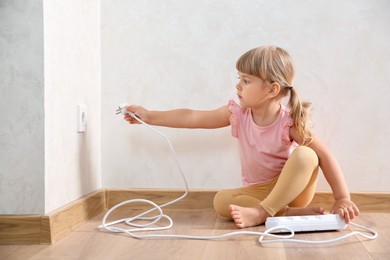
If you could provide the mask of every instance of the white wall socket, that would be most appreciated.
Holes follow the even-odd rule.
[[[85,104],[80,104],[78,105],[77,106],[77,129],[79,133],[85,132],[86,131],[87,115],[87,105]]]

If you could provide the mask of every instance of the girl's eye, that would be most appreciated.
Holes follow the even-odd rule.
[[[250,83],[249,82],[248,80],[244,79],[242,81],[246,84]],[[239,76],[237,77],[240,81],[241,80],[241,76],[240,78]]]

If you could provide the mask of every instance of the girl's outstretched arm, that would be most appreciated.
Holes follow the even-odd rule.
[[[341,169],[337,161],[331,152],[327,147],[320,139],[313,135],[313,140],[308,146],[313,149],[316,153],[319,159],[319,165],[324,175],[332,190],[334,197],[335,201],[333,206],[331,210],[331,213],[339,214],[341,218],[345,219],[346,223],[349,223],[353,218],[359,214],[359,209],[351,200],[350,194],[347,186]],[[295,132],[294,128],[291,128],[290,135],[297,143],[302,143],[302,139],[298,137]]]
[[[143,121],[149,124],[153,125],[177,128],[216,128],[225,127],[231,124],[229,120],[231,114],[229,110],[227,105],[221,107],[214,110],[209,110],[205,111],[188,109],[178,109],[166,111],[150,111],[140,106],[131,105],[126,107],[128,111],[132,112]],[[124,119],[132,124],[139,122],[127,114]]]

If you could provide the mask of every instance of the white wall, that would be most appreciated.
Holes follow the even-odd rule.
[[[165,143],[153,133],[140,126],[129,126],[113,113],[119,103],[125,102],[143,105],[150,109],[167,109],[181,107],[208,109],[226,104],[227,100],[235,97],[234,85],[236,81],[235,60],[248,49],[265,44],[278,45],[288,50],[296,61],[297,75],[295,85],[304,100],[313,101],[314,131],[328,144],[341,164],[351,191],[390,191],[389,165],[386,160],[390,134],[390,118],[385,111],[389,110],[390,55],[389,46],[390,2],[382,0],[338,1],[221,1],[217,0],[203,1],[113,1],[101,0],[102,60],[102,162],[103,186],[112,188],[169,187],[182,187]],[[189,181],[190,188],[202,188],[213,189],[241,186],[236,142],[230,135],[230,128],[215,130],[162,129],[172,141]],[[321,177],[318,190],[330,190],[325,181]]]
[[[100,53],[100,38],[99,1],[93,0],[78,1],[44,0],[44,9],[45,55],[45,189],[46,193],[45,200],[45,213],[49,212],[81,197],[86,194],[101,188],[100,141]],[[83,133],[77,133],[77,105],[81,103],[87,105],[87,131]]]
[[[120,102],[141,104],[151,109],[167,109],[181,107],[208,109],[226,104],[227,100],[235,97],[236,72],[234,66],[236,59],[246,50],[262,44],[275,44],[286,48],[295,59],[297,67],[296,88],[300,91],[302,98],[313,102],[314,131],[332,148],[344,171],[351,191],[390,191],[389,166],[386,162],[390,131],[389,105],[390,91],[387,85],[390,81],[389,18],[390,2],[384,0],[338,1],[327,1],[319,3],[310,1],[165,1],[99,1],[20,0],[1,2],[0,8],[0,214],[42,214],[47,213],[102,187],[119,188],[139,188],[143,187],[174,188],[183,187],[165,143],[161,138],[140,126],[129,126],[114,112]],[[240,186],[238,151],[236,142],[230,135],[230,128],[211,130],[162,129],[172,141],[189,181],[190,188],[217,189]],[[76,133],[76,106],[80,102],[88,105],[88,128],[85,134]],[[318,190],[330,190],[322,178]]]
[[[32,1],[1,1],[0,6],[0,214],[38,214],[44,212],[44,81],[43,54],[43,13],[42,2]]]
[[[82,1],[61,1],[57,0],[39,1],[18,0],[2,2],[0,6],[0,116],[0,214],[45,214],[96,190],[101,188],[100,103],[100,40],[99,1],[94,0]],[[78,103],[88,104],[87,121],[87,132],[81,134],[77,133],[76,107]]]

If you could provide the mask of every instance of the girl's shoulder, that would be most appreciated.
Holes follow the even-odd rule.
[[[228,101],[228,107],[231,112],[233,111],[231,110],[234,110],[241,109],[240,105],[235,102],[235,101],[231,99],[231,100]]]
[[[230,112],[235,113],[235,112],[238,113],[238,112],[245,113],[245,111],[251,110],[248,108],[244,108],[240,106],[237,102],[233,100],[229,100],[228,103],[228,108]]]

